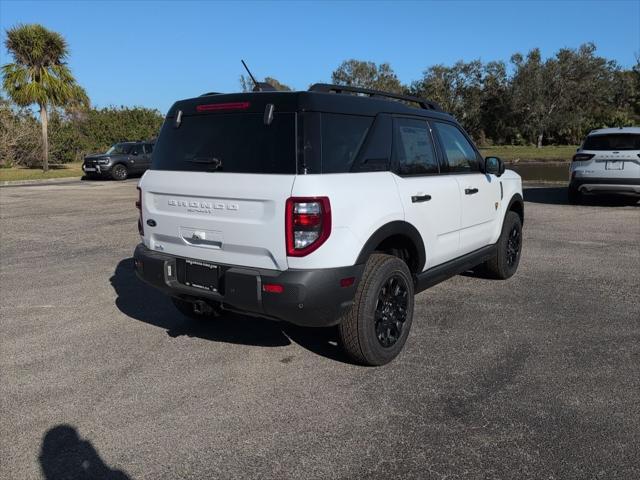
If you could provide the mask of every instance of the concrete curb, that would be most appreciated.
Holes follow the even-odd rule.
[[[63,177],[47,179],[20,180],[10,181],[0,181],[0,187],[11,186],[38,185],[57,184],[67,182],[71,182],[73,183],[82,181],[80,177],[71,176],[73,177]]]

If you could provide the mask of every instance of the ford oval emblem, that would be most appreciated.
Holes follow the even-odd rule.
[[[157,225],[156,221],[152,219],[148,219],[146,223],[147,223],[147,225],[151,227],[155,227]]]

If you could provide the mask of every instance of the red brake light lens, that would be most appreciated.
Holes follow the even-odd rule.
[[[573,156],[572,161],[587,161],[594,157],[596,155],[592,154],[581,153],[577,153]]]
[[[340,286],[344,288],[352,286],[355,282],[355,277],[348,277],[340,280]]]
[[[196,105],[196,111],[199,112],[224,111],[225,110],[245,110],[249,108],[251,102],[230,102],[226,103],[208,104]]]
[[[331,211],[329,197],[292,197],[286,200],[285,221],[287,256],[300,257],[308,255],[320,247],[328,238],[331,232]]]

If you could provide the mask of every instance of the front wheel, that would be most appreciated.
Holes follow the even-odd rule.
[[[508,211],[505,217],[501,234],[498,240],[496,255],[491,259],[487,261],[485,265],[489,273],[496,278],[501,279],[506,279],[511,277],[516,271],[518,267],[520,259],[522,246],[522,223],[519,215],[512,211]]]
[[[407,339],[412,322],[414,303],[414,286],[411,274],[405,262],[394,256],[382,254],[373,254],[367,262],[363,275],[356,292],[353,306],[343,318],[339,326],[339,339],[346,354],[353,360],[361,364],[374,366],[387,364],[400,353]]]
[[[128,170],[126,166],[122,164],[118,164],[114,166],[113,166],[111,171],[111,175],[114,180],[122,181],[128,178]]]

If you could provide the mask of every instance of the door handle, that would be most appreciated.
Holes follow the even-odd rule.
[[[465,188],[465,193],[466,195],[470,195],[478,193],[478,188]]]
[[[411,199],[413,203],[418,203],[427,201],[431,200],[431,196],[429,195],[414,195],[416,196],[412,196]]]

